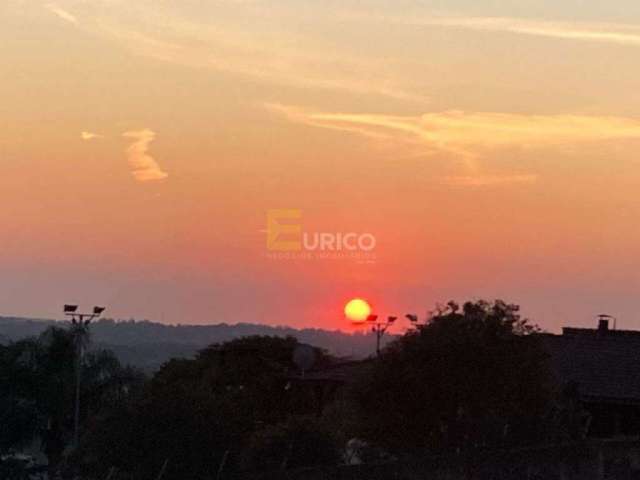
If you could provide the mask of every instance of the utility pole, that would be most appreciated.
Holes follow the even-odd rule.
[[[65,315],[71,317],[72,327],[76,350],[76,363],[75,368],[76,372],[75,398],[74,407],[74,431],[73,444],[76,449],[79,444],[80,401],[81,379],[83,349],[83,344],[86,339],[88,332],[88,328],[92,320],[98,317],[104,312],[105,308],[96,306],[91,313],[81,313],[77,312],[78,306],[65,304],[63,310]]]

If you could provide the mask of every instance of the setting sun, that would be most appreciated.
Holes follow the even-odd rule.
[[[369,304],[364,300],[359,298],[351,299],[345,306],[344,311],[346,317],[353,322],[356,323],[364,322],[371,313],[371,308]]]

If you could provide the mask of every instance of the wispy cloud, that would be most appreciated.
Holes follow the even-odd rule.
[[[455,17],[446,17],[405,18],[396,20],[406,24],[446,27],[493,32],[505,32],[517,34],[571,40],[611,43],[632,46],[640,46],[640,27],[627,24],[616,24],[589,22],[563,22],[505,17]]]
[[[134,142],[127,148],[126,152],[129,163],[132,169],[132,174],[136,180],[142,182],[163,180],[168,177],[168,174],[162,170],[154,158],[148,154],[149,144],[155,139],[155,132],[149,129],[144,129],[137,131],[128,131],[122,134],[124,137],[134,139]]]
[[[482,112],[449,111],[430,113],[417,116],[400,116],[358,113],[337,113],[310,111],[297,107],[267,103],[266,108],[293,122],[360,135],[376,142],[393,142],[397,144],[421,149],[426,153],[444,153],[455,159],[462,160],[466,170],[464,174],[445,178],[444,182],[451,185],[468,186],[484,186],[520,183],[534,183],[538,178],[536,174],[482,175],[478,162],[497,150],[513,148],[554,148],[581,143],[633,139],[640,139],[640,119],[622,117],[574,115],[534,115]]]
[[[337,113],[312,111],[288,105],[267,104],[266,108],[285,116],[292,121],[324,128],[334,129],[380,139],[392,139],[414,143],[418,142],[432,148],[460,154],[477,155],[477,150],[517,146],[528,147],[560,145],[569,143],[631,138],[640,138],[640,119],[625,117],[574,115],[565,114],[553,115],[535,115],[487,112],[470,112],[454,110],[429,113],[417,116],[401,116],[359,113]]]
[[[81,139],[87,141],[100,138],[103,138],[103,135],[97,133],[86,131],[82,131],[80,135]]]
[[[45,8],[63,20],[73,24],[78,24],[77,18],[72,14],[55,4],[51,3],[45,5]]]
[[[268,84],[297,88],[345,92],[360,95],[367,95],[424,104],[431,100],[425,93],[422,82],[413,76],[401,75],[405,59],[368,54],[346,46],[337,49],[337,40],[304,33],[302,29],[290,27],[298,24],[299,18],[291,18],[292,22],[273,25],[268,19],[277,14],[292,15],[288,9],[270,5],[256,5],[262,2],[244,1],[225,1],[230,4],[224,8],[202,7],[203,11],[211,11],[215,21],[202,21],[182,12],[178,4],[146,1],[128,2],[102,0],[100,10],[89,9],[82,27],[87,31],[104,37],[122,46],[135,54],[174,64],[223,72]],[[255,28],[247,29],[245,23],[255,19]],[[229,5],[234,8],[232,14]]]
[[[231,32],[226,39],[222,33],[212,37],[210,32],[203,31],[194,35],[194,39],[183,42],[112,25],[104,30],[136,53],[167,62],[230,73],[258,80],[265,83],[300,88],[343,91],[363,95],[372,95],[423,104],[430,102],[430,98],[391,73],[393,60],[387,60],[387,64],[371,59],[351,57],[346,53],[291,47],[281,40],[270,43],[258,42],[254,43],[249,39],[234,39]],[[186,30],[193,35],[193,27]]]

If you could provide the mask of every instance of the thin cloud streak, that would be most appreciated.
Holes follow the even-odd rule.
[[[392,139],[414,143],[418,141],[435,149],[461,154],[477,156],[477,149],[491,149],[513,147],[536,147],[569,144],[567,143],[640,138],[640,120],[626,117],[574,115],[567,114],[551,115],[533,115],[489,112],[470,112],[454,110],[430,113],[417,116],[402,116],[371,114],[333,113],[311,111],[293,106],[274,104],[266,104],[264,108],[284,116],[291,121],[318,127],[339,130],[379,139]]]
[[[45,8],[57,16],[61,19],[72,24],[77,25],[78,21],[76,17],[72,14],[56,5],[51,3],[46,5],[45,4]]]
[[[422,19],[400,19],[400,23],[416,25],[446,27],[491,32],[504,32],[525,35],[570,40],[610,43],[631,46],[640,46],[640,28],[636,26],[627,24],[609,24],[578,22],[574,23],[524,19],[507,17],[430,17]]]
[[[123,133],[123,137],[136,140],[126,149],[127,158],[132,169],[132,174],[136,180],[140,182],[157,181],[166,179],[169,175],[162,170],[154,158],[147,153],[150,143],[155,139],[155,132],[149,129],[145,129],[137,131],[130,131]]]
[[[113,25],[103,25],[101,30],[137,54],[170,63],[200,68],[206,68],[257,79],[263,82],[297,88],[311,88],[323,90],[334,90],[366,95],[375,95],[392,99],[423,104],[430,103],[431,97],[414,92],[389,78],[376,79],[384,69],[383,65],[376,65],[357,58],[350,58],[346,56],[332,58],[334,52],[301,52],[295,49],[287,49],[280,46],[272,50],[266,45],[254,45],[250,48],[238,41],[235,45],[227,39],[211,39],[212,44],[218,43],[232,50],[221,54],[215,51],[192,46],[189,42],[183,43],[167,40],[134,30],[129,30]],[[350,69],[355,73],[340,75],[334,72]],[[358,74],[363,71],[369,71],[369,75]]]
[[[360,95],[371,95],[406,102],[425,104],[432,100],[423,93],[420,82],[398,74],[400,60],[384,59],[336,48],[332,42],[320,40],[283,26],[276,31],[248,30],[233,17],[226,23],[223,17],[211,24],[196,22],[168,7],[148,2],[136,2],[134,8],[126,2],[99,2],[102,8],[85,14],[81,26],[86,32],[106,38],[124,47],[134,54],[178,65],[214,70],[287,87],[339,91]],[[232,2],[247,12],[247,18],[256,17],[258,25],[267,10],[254,11],[253,2]]]

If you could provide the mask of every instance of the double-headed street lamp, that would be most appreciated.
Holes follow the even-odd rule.
[[[71,317],[72,331],[74,334],[76,345],[76,380],[74,422],[74,447],[77,447],[79,443],[79,428],[80,406],[80,393],[81,373],[83,350],[83,344],[87,335],[89,325],[93,319],[97,318],[104,312],[105,307],[94,306],[92,313],[82,313],[78,312],[78,305],[65,304],[63,310],[65,315]]]
[[[87,326],[90,322],[90,321],[98,317],[105,311],[105,307],[94,306],[92,313],[82,313],[78,312],[78,305],[65,304],[63,310],[66,315],[72,317],[72,324],[80,323],[84,322]]]
[[[371,331],[376,334],[376,355],[379,356],[380,352],[381,340],[388,328],[395,323],[398,317],[391,316],[387,317],[387,321],[378,321],[378,315],[372,314],[367,317],[366,321],[371,325]]]
[[[372,314],[366,318],[367,323],[371,325],[371,331],[376,334],[376,355],[379,356],[381,351],[381,341],[388,328],[392,326],[396,321],[399,318],[395,316],[388,316],[386,321],[378,321],[378,315]],[[418,320],[418,316],[413,314],[406,314],[405,316],[413,325],[417,325]]]

